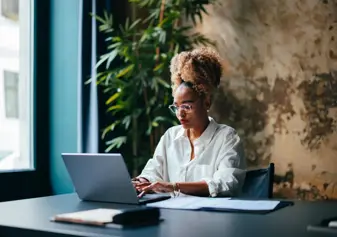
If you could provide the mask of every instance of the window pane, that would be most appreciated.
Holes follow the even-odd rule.
[[[5,104],[5,117],[8,119],[12,118],[15,119],[19,119],[19,111],[18,84],[18,73],[14,72],[10,72],[5,70],[4,73],[4,92],[5,96],[4,100]]]
[[[0,0],[0,98],[0,171],[28,169],[34,169],[33,160],[32,117],[33,105],[32,101],[33,89],[32,84],[33,80],[32,73],[32,55],[33,17],[33,0]]]
[[[6,17],[10,19],[17,20],[18,20],[19,10],[19,0],[1,0],[1,13],[3,17]]]

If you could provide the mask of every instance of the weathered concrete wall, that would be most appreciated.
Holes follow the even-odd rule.
[[[221,122],[229,124],[239,130],[244,140],[250,167],[266,166],[270,162],[274,162],[276,167],[275,195],[293,198],[313,199],[326,198],[337,198],[337,137],[336,133],[337,103],[337,0],[219,0],[221,5],[210,7],[210,16],[204,16],[204,22],[196,29],[216,41],[222,56],[228,60],[229,72],[223,79],[222,86],[211,112],[214,117]]]

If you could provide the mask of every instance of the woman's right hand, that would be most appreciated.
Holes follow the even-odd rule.
[[[137,192],[140,192],[140,186],[138,186],[142,183],[149,183],[149,181],[145,178],[139,177],[135,177],[137,178],[133,178],[132,181],[133,185]]]

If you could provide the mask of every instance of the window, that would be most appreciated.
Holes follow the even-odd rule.
[[[18,73],[14,72],[6,71],[4,71],[4,93],[5,99],[4,97],[5,103],[5,115],[7,119],[11,118],[18,119],[19,117],[18,93]]]
[[[19,0],[0,0],[1,2],[1,12],[2,16],[3,16],[16,21],[18,20],[19,12]]]
[[[33,148],[33,139],[32,135],[33,127],[33,70],[33,37],[34,33],[33,24],[33,4],[34,0],[0,0],[0,35],[6,37],[0,37],[0,171],[21,170],[29,170],[34,169]]]

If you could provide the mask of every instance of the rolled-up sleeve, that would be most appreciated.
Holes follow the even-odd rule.
[[[203,180],[207,182],[209,190],[210,196],[214,197],[219,196],[236,196],[240,194],[245,179],[246,171],[246,165],[243,148],[240,138],[235,131],[232,131],[226,138],[220,149],[219,156],[216,163],[217,169],[214,174],[212,178],[204,178]]]
[[[141,173],[138,177],[142,177],[147,179],[148,181],[152,183],[158,181],[163,181],[163,174],[164,170],[166,167],[166,159],[165,138],[165,133],[161,138],[155,150],[153,158],[149,159],[147,163]]]

